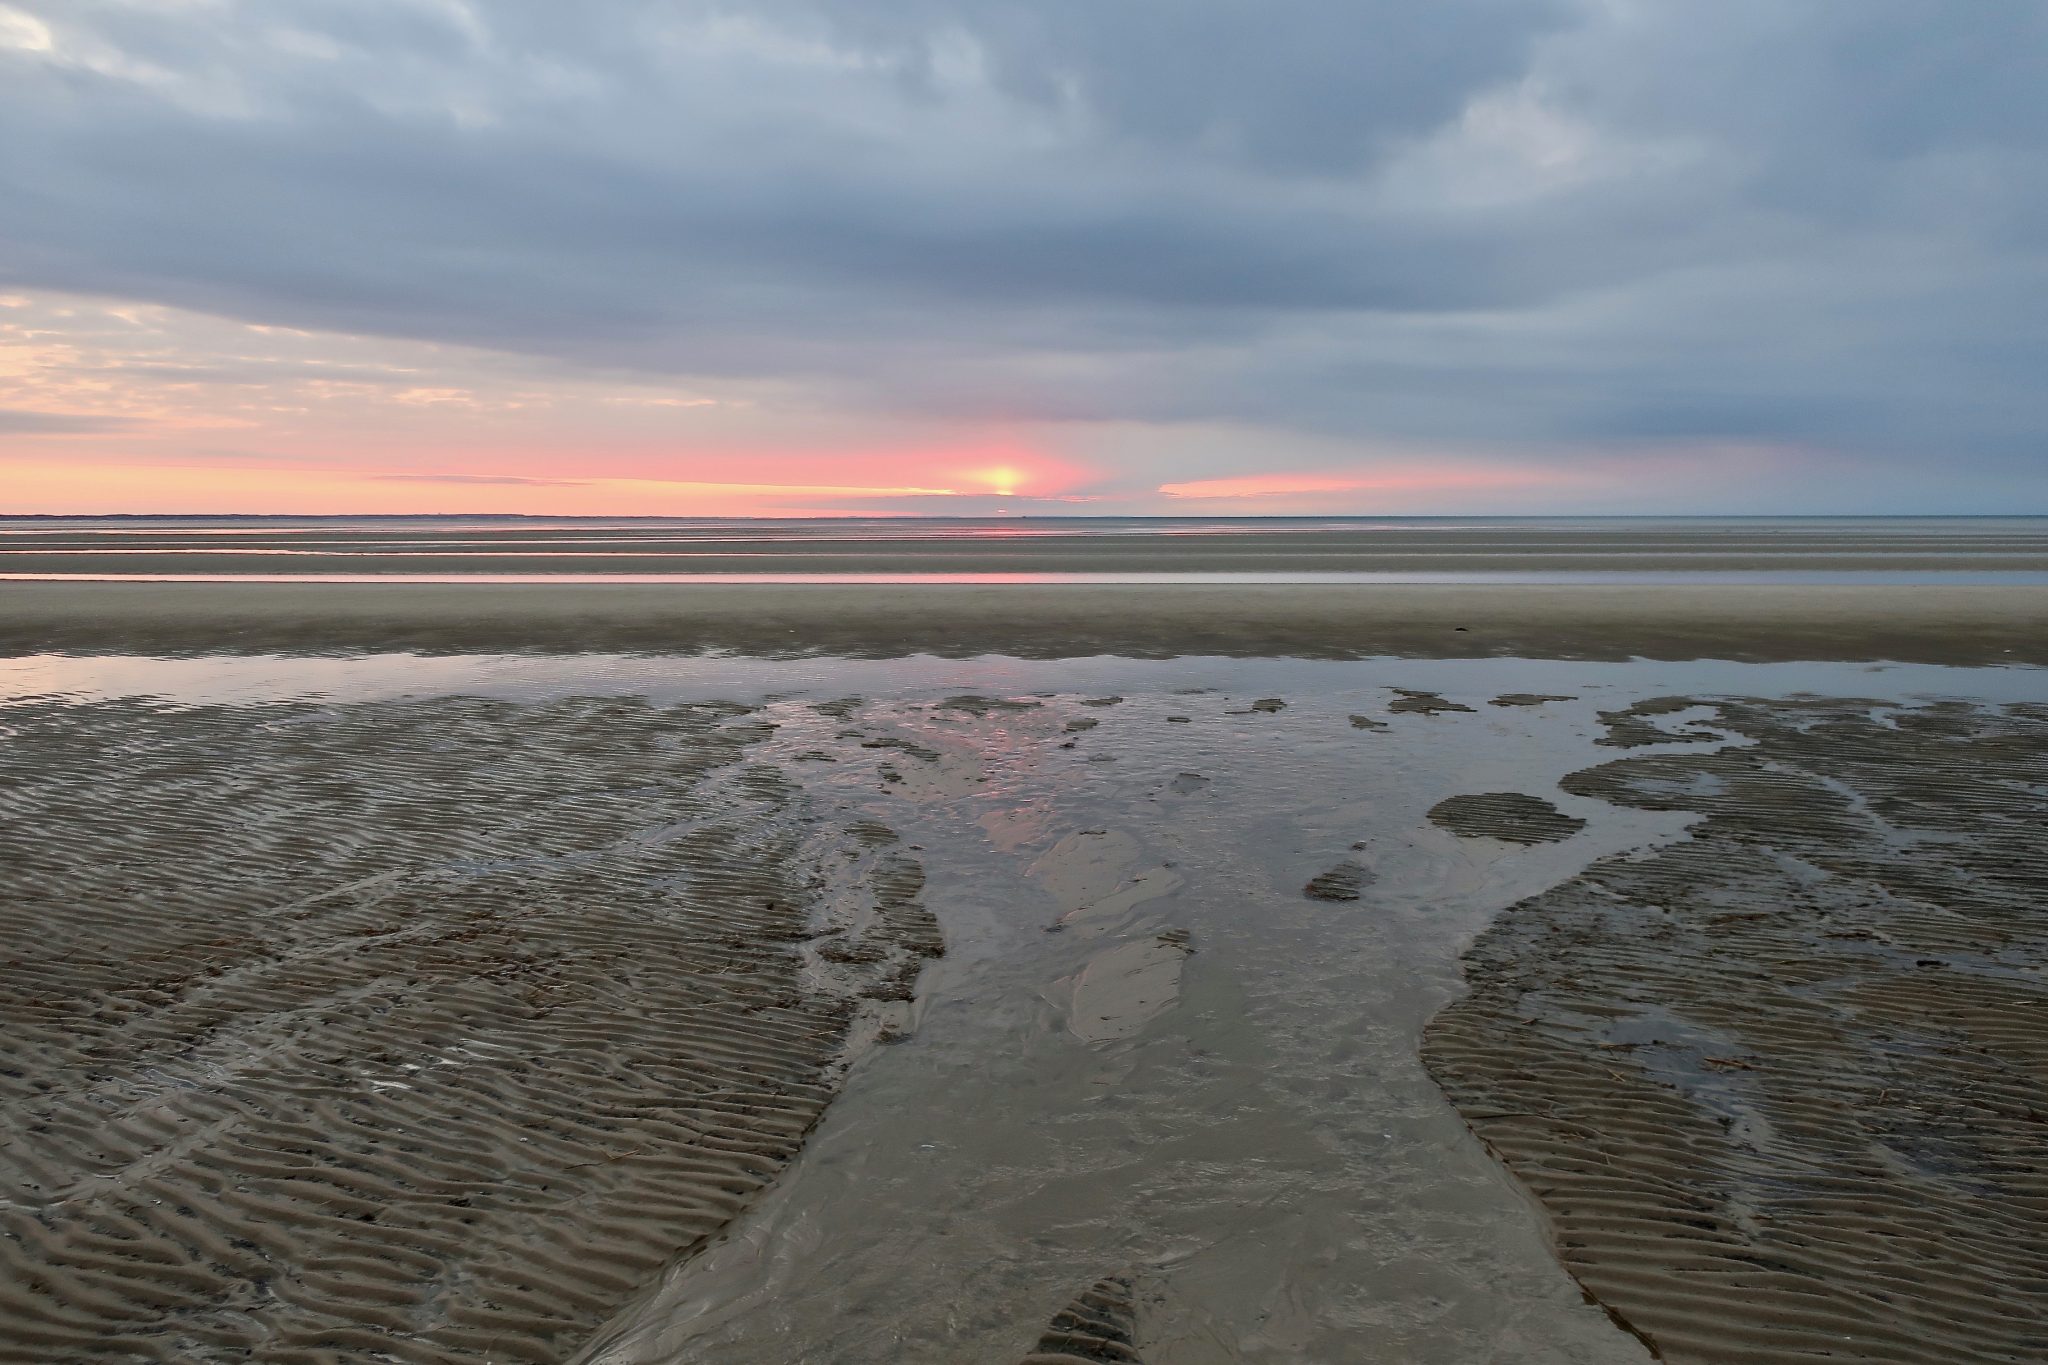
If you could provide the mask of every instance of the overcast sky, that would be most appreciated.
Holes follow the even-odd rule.
[[[2042,0],[218,0],[0,0],[0,510],[333,510],[1111,512],[2048,512],[2048,8]]]

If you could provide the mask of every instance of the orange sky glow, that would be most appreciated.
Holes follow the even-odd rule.
[[[1512,510],[1550,492],[1563,502],[1616,482],[1597,462],[1496,462],[1481,452],[1365,447],[1325,438],[1209,425],[902,417],[838,407],[789,383],[665,379],[640,373],[580,371],[474,348],[262,326],[110,298],[0,295],[0,513],[187,513],[775,516],[1172,514],[1269,515]]]

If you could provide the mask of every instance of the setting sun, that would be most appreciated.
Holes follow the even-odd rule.
[[[1000,466],[975,472],[969,476],[974,482],[984,485],[992,492],[999,496],[1015,496],[1030,477],[1024,472],[1009,466]]]

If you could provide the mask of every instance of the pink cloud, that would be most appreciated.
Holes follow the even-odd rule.
[[[1170,498],[1200,500],[1250,500],[1362,492],[1407,493],[1456,490],[1463,492],[1521,488],[1562,482],[1570,477],[1558,470],[1538,467],[1451,467],[1428,465],[1375,470],[1355,475],[1300,473],[1257,474],[1161,484],[1157,491]]]

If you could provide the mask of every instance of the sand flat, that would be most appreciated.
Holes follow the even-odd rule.
[[[886,657],[915,652],[1057,658],[1099,654],[1462,658],[1505,656],[1584,659],[1889,660],[1959,664],[2048,664],[2048,588],[2020,585],[1632,585],[1107,585],[581,584],[100,583],[20,581],[0,584],[0,652],[84,651],[162,654],[319,651],[729,651],[762,656]]]
[[[16,1359],[532,1360],[997,1361],[1109,1342],[1157,1365],[1365,1357],[1541,1362],[1749,1359],[1877,1315],[1856,1346],[1866,1360],[2001,1359],[2027,1347],[2035,1208],[2038,974],[2043,711],[2033,670],[1473,659],[843,659],[561,655],[303,658],[231,655],[172,660],[60,657],[16,661],[0,721],[9,1041],[0,1237]],[[1902,1269],[1908,1245],[1952,1267],[1945,1280]],[[1457,953],[1478,932],[1463,1004]],[[1303,895],[1336,867],[1344,896]]]
[[[721,1229],[789,1160],[829,1099],[862,1014],[901,997],[938,940],[914,861],[874,824],[818,826],[787,779],[745,757],[765,732],[735,706],[654,707],[621,698],[529,706],[448,698],[420,702],[177,709],[144,702],[10,704],[0,751],[0,1009],[8,1039],[0,1096],[0,1360],[559,1361],[654,1272]]]
[[[681,575],[767,571],[782,573],[1283,572],[1550,571],[1554,572],[1975,570],[2037,573],[2048,569],[2048,518],[2006,518],[1072,518],[736,520],[648,519],[516,519],[449,516],[405,519],[169,518],[50,520],[0,518],[0,573],[656,573]]]
[[[2048,1245],[2036,1234],[2048,1209],[2048,864],[2040,836],[2048,792],[2048,707],[1876,706],[1864,700],[1716,701],[1711,724],[1744,742],[1715,752],[1633,757],[1567,778],[1565,790],[1624,806],[1703,812],[1690,840],[1643,857],[1611,859],[1505,912],[1466,959],[1472,991],[1430,1024],[1424,1057],[1469,1123],[1545,1205],[1572,1273],[1665,1360],[1834,1359],[1898,1362],[2012,1361],[2048,1356]],[[1657,744],[1657,736],[1628,732],[1630,748]]]

